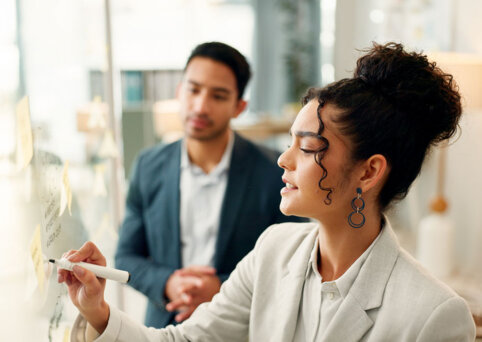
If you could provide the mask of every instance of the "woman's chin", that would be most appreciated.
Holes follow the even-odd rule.
[[[280,209],[281,213],[282,213],[286,216],[299,216],[299,215],[296,211],[296,210],[282,201],[280,204]]]
[[[286,216],[295,216],[309,218],[311,217],[306,214],[308,214],[306,211],[300,210],[299,206],[298,208],[297,208],[292,205],[288,205],[288,204],[281,201],[279,208],[282,214]]]
[[[287,215],[285,216],[290,216],[289,211],[286,205],[285,206],[282,200],[279,207],[279,208],[282,214]]]

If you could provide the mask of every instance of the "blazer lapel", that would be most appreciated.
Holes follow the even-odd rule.
[[[153,198],[149,215],[151,223],[157,237],[155,241],[162,241],[162,248],[154,248],[159,254],[158,260],[175,260],[177,267],[181,267],[180,219],[180,189],[179,185],[180,179],[180,163],[181,141],[178,141],[162,166],[153,168],[152,178],[158,179],[157,183],[151,184],[150,194]]]
[[[294,337],[301,302],[301,298],[307,269],[309,265],[310,256],[316,239],[318,235],[318,229],[314,229],[303,241],[297,249],[293,256],[288,263],[286,272],[280,282],[281,287],[276,297],[276,303],[273,318],[275,329],[274,328],[272,341],[292,341]]]
[[[381,306],[385,289],[391,273],[399,254],[399,246],[395,235],[387,221],[383,229],[379,240],[364,263],[348,294],[339,308],[328,327],[322,339],[324,341],[341,341],[348,342],[360,341],[374,323],[367,314],[368,310],[375,309]]]
[[[235,133],[233,149],[228,174],[228,180],[222,206],[218,236],[216,244],[215,261],[216,267],[221,257],[225,255],[228,242],[233,234],[235,225],[246,189],[251,174],[249,164],[250,166],[251,158],[248,149],[247,141]]]
[[[373,324],[373,322],[369,317],[366,312],[354,296],[349,293],[344,300],[333,318],[321,340],[324,341],[340,341],[349,342],[360,341],[363,336],[370,328]]]

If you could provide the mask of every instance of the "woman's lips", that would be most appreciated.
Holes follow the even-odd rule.
[[[290,183],[283,180],[286,184],[286,186],[281,189],[281,195],[297,190],[298,188]]]

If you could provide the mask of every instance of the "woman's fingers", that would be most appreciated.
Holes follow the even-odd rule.
[[[105,258],[94,243],[88,241],[78,250],[70,250],[62,255],[62,258],[65,258],[72,262],[78,262],[83,261],[94,264],[105,266],[106,262]],[[57,268],[58,278],[58,283],[66,282],[70,286],[76,279],[88,287],[90,291],[98,291],[98,287],[100,283],[92,272],[84,273],[85,269],[78,270],[74,277],[70,271],[59,268]]]
[[[68,256],[68,261],[74,262],[87,261],[87,262],[103,266],[107,265],[106,264],[106,260],[105,258],[94,243],[90,241],[88,241],[76,252]]]
[[[89,271],[77,265],[73,267],[73,273],[76,279],[85,286],[85,292],[87,296],[96,296],[102,293],[102,285],[100,281],[93,272]]]
[[[62,269],[63,268],[57,268],[58,282],[61,283],[65,281],[67,282],[68,276],[70,273],[70,271]],[[69,251],[63,254],[62,257],[63,258],[67,258],[71,255],[77,252],[76,250],[69,250]],[[68,283],[67,283],[68,285],[70,284]]]

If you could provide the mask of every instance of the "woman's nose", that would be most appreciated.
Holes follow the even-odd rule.
[[[290,153],[291,147],[290,147],[282,153],[279,157],[277,162],[280,167],[286,170],[291,170],[293,169],[293,165],[292,161],[290,157]]]

